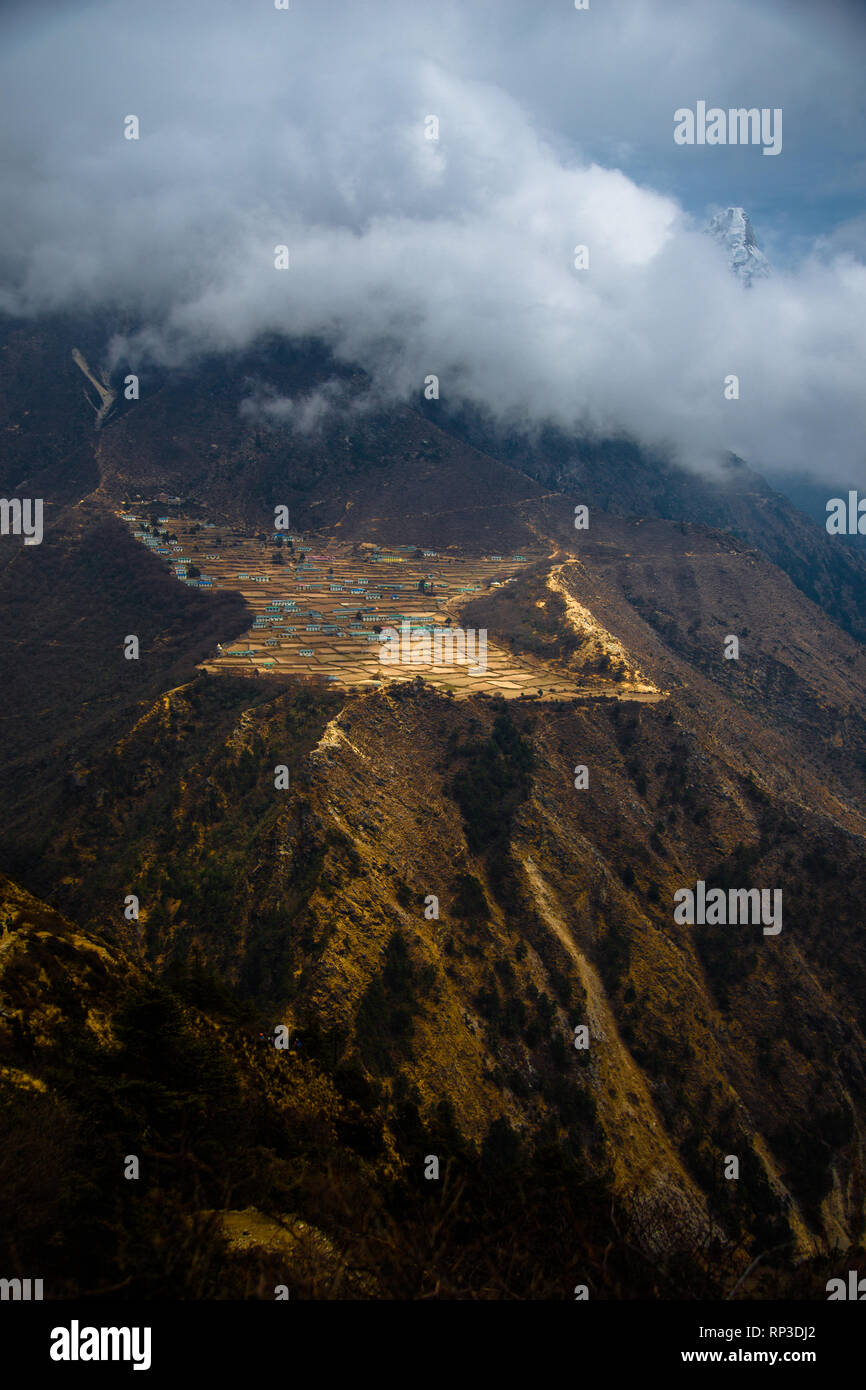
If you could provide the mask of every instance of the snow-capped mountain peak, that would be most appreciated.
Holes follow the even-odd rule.
[[[759,248],[749,216],[742,207],[730,207],[712,218],[706,230],[722,246],[727,250],[730,269],[748,286],[754,278],[764,278],[770,274],[770,264]]]

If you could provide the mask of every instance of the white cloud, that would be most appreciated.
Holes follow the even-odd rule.
[[[199,351],[242,347],[263,331],[323,338],[343,361],[360,363],[383,397],[420,399],[425,375],[438,374],[443,401],[471,400],[510,422],[625,432],[702,467],[730,448],[760,468],[855,474],[862,464],[866,401],[861,379],[866,347],[866,271],[841,242],[744,292],[694,218],[672,197],[576,153],[576,141],[547,123],[556,103],[545,100],[543,71],[537,74],[536,101],[510,96],[501,30],[490,52],[480,27],[447,6],[358,10],[267,12],[224,3],[137,15],[114,5],[89,7],[17,52],[9,98],[20,105],[18,125],[6,131],[14,209],[0,231],[0,260],[6,269],[0,307],[19,312],[132,303],[147,326],[111,350],[178,365]],[[629,73],[650,12],[636,4],[633,29],[613,50],[609,29],[598,49],[595,92],[617,59]],[[335,398],[328,386],[291,409],[259,397],[254,409],[313,428]],[[141,142],[122,139],[122,117],[133,111],[142,120]],[[679,75],[668,90],[670,112],[693,97]],[[291,248],[291,270],[274,270],[274,246],[285,241]],[[740,401],[725,401],[722,386],[729,372],[740,377]],[[580,242],[590,247],[590,270],[574,270],[573,249]],[[440,141],[424,139],[424,117],[440,117]],[[48,72],[52,96],[40,105],[33,94]],[[685,31],[700,52],[707,35],[699,28]],[[648,82],[648,100],[660,102],[656,74]],[[537,33],[526,45],[531,59],[540,53]],[[628,146],[642,145],[639,120]],[[519,23],[505,4],[504,27]]]

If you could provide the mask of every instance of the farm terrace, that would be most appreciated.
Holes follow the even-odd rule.
[[[209,590],[228,589],[242,594],[254,614],[248,630],[200,664],[209,673],[242,672],[326,678],[346,686],[367,686],[422,676],[433,685],[459,693],[536,694],[541,686],[547,694],[565,696],[588,693],[587,684],[551,671],[530,658],[518,657],[488,638],[486,671],[478,672],[466,660],[436,665],[388,665],[379,660],[383,637],[375,630],[409,621],[415,631],[460,624],[460,605],[489,588],[499,588],[544,553],[472,556],[451,549],[445,552],[408,545],[386,547],[311,539],[292,533],[293,547],[276,543],[238,534],[233,528],[177,516],[165,524],[176,539],[167,546],[138,517],[122,516],[140,543],[165,555],[180,583]],[[200,573],[190,577],[191,566]]]

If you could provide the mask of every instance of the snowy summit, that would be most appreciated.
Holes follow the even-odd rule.
[[[770,274],[769,263],[758,246],[750,219],[744,209],[739,207],[729,207],[725,211],[714,216],[706,229],[728,252],[730,268],[748,287],[754,277],[763,278]]]

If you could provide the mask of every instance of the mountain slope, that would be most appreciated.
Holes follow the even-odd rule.
[[[796,1260],[805,1286],[828,1252],[863,1242],[863,1139],[866,1120],[866,986],[859,905],[866,882],[864,656],[854,634],[866,630],[861,557],[836,547],[736,460],[725,483],[693,478],[625,443],[482,435],[481,422],[409,409],[343,410],[317,434],[272,430],[238,407],[266,370],[281,392],[310,392],[336,369],[312,347],[278,351],[152,380],[139,403],[117,403],[96,432],[93,405],[69,422],[69,445],[84,451],[77,500],[61,454],[49,453],[40,479],[61,497],[41,548],[6,541],[0,578],[10,676],[6,686],[3,862],[27,888],[3,883],[7,932],[0,940],[2,1066],[13,1118],[44,1172],[46,1135],[57,1124],[78,1192],[36,1186],[10,1214],[13,1264],[50,1241],[44,1191],[71,1205],[50,1263],[59,1289],[267,1296],[304,1230],[313,1232],[290,1277],[309,1296],[571,1297],[575,1259],[601,1296],[715,1296],[729,1290],[759,1254],[782,1250],[739,1290],[787,1291]],[[371,694],[200,674],[195,665],[250,621],[240,597],[194,594],[131,540],[109,511],[137,493],[184,495],[187,508],[239,527],[270,527],[274,502],[290,504],[294,524],[353,539],[486,550],[524,546],[543,556],[508,586],[455,601],[454,616],[533,658],[542,690],[559,672],[593,672],[596,694],[573,700],[450,698],[415,680]],[[783,931],[765,936],[760,924],[680,926],[674,918],[675,893],[696,886],[782,891]],[[117,1167],[140,1144],[149,1165],[145,1215],[132,1213]],[[78,1273],[72,1265],[82,1230],[101,1222],[104,1236]],[[26,355],[53,352],[49,330],[26,338]],[[122,659],[125,634],[141,635],[141,660]],[[281,1022],[294,1041],[283,1055],[268,1040]],[[574,531],[576,503],[590,505],[589,530]],[[91,340],[77,332],[75,345],[99,371]],[[441,1160],[441,1186],[423,1175],[429,1157]],[[359,396],[364,377],[343,373]]]
[[[721,654],[728,617],[748,618],[747,601],[773,614],[773,633],[791,653],[805,639],[818,654],[836,629],[803,606],[791,584],[747,549],[661,524],[608,520],[575,558],[555,566],[562,586],[624,641],[666,697],[651,706],[624,698],[550,702],[449,699],[414,685],[356,698],[247,694],[242,713],[213,717],[223,685],[211,680],[175,691],[101,766],[44,868],[53,893],[75,915],[107,911],[130,891],[140,895],[148,956],[163,968],[173,959],[199,959],[278,1010],[333,1064],[355,1065],[394,1099],[410,1085],[422,1116],[446,1097],[462,1133],[478,1142],[498,1117],[529,1137],[552,1123],[612,1185],[653,1244],[669,1248],[716,1222],[733,1242],[775,1239],[786,1226],[801,1255],[863,1238],[859,1191],[866,1076],[866,987],[856,903],[866,870],[860,765],[831,755],[841,710],[855,738],[864,674],[858,646],[804,669],[793,723],[765,642],[750,652],[747,621],[739,664]],[[758,926],[683,929],[673,921],[674,893],[701,880],[721,887],[782,889],[784,930],[766,937]],[[518,586],[467,606],[463,616],[509,632],[496,610],[538,601]],[[738,1154],[744,1169],[738,1190],[719,1177],[722,1156]],[[272,773],[290,747],[291,790],[275,795]],[[570,1044],[582,1021],[592,1037],[584,1063]],[[575,763],[589,767],[589,792],[573,787]],[[641,584],[668,610],[647,611]],[[439,918],[424,914],[429,894],[438,898]],[[832,774],[821,778],[821,739]],[[738,606],[715,615],[722,594]],[[565,603],[556,623],[574,622]]]

